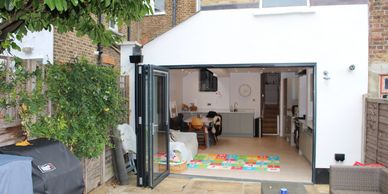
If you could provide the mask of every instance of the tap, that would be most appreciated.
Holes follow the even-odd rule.
[[[235,102],[233,107],[234,107],[233,111],[236,112],[237,112],[237,108],[238,104],[239,103]]]

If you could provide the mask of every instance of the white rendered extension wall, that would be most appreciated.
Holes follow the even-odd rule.
[[[130,117],[129,125],[134,129],[136,128],[135,121],[135,110],[136,106],[135,99],[135,64],[130,62],[129,55],[130,57],[133,53],[133,48],[140,45],[136,42],[123,42],[120,46],[120,51],[121,55],[120,56],[120,74],[123,75],[129,75],[129,82],[130,97],[129,95],[130,101],[130,108],[129,112],[131,116]]]
[[[24,59],[42,59],[44,64],[48,62],[53,63],[54,53],[54,36],[53,31],[52,31],[42,30],[44,31],[36,32],[32,32],[34,33],[28,32],[27,34],[22,40],[21,42],[17,41],[18,46],[22,49],[28,47],[32,48],[31,52],[26,52],[13,50],[12,49],[11,54],[21,58]]]
[[[346,153],[345,165],[361,160],[362,145],[361,141],[362,125],[362,95],[367,92],[368,76],[368,5],[364,5],[320,6],[308,8],[297,8],[293,14],[277,8],[268,11],[261,9],[244,9],[209,11],[202,11],[178,26],[145,45],[143,49],[144,63],[160,65],[211,64],[273,63],[290,63],[311,62],[317,64],[317,79],[316,152],[316,168],[327,168],[334,163],[334,153]],[[323,74],[325,70],[329,72],[330,80],[323,80]],[[356,67],[355,71],[349,71],[348,68],[353,63]],[[279,14],[270,14],[275,11]]]

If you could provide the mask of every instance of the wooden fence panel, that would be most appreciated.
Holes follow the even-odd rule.
[[[127,112],[127,114],[124,121],[125,122],[129,124],[130,124],[131,111],[130,102],[130,79],[129,75],[125,75],[120,77],[120,88],[123,99],[124,97],[125,103],[124,108]]]
[[[379,163],[384,165],[388,167],[388,101],[379,99],[374,99],[368,98],[366,101],[366,116],[365,125],[366,129],[365,134],[365,163]]]
[[[366,124],[365,153],[365,162],[368,163],[375,163],[377,157],[376,153],[377,147],[377,141],[378,117],[378,113],[377,104],[368,102],[366,104],[366,112],[367,110],[366,117]]]
[[[21,140],[22,134],[20,119],[18,113],[18,106],[14,107],[9,107],[5,109],[0,109],[0,147],[13,144]],[[23,61],[23,62],[27,70],[31,71],[35,70],[39,66],[43,66],[42,59],[27,59]],[[0,56],[0,62],[6,68],[12,68],[14,64],[12,57],[4,56]],[[28,91],[32,91],[35,86],[35,81],[32,77],[28,82],[24,88]],[[0,93],[0,97],[6,99],[9,95]],[[9,81],[11,75],[7,75],[6,81]]]

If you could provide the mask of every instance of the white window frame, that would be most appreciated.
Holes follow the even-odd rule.
[[[108,22],[109,29],[114,32],[118,32],[117,33],[119,32],[118,25],[117,21],[112,19],[111,18]],[[113,26],[112,28],[112,24],[113,22]]]
[[[150,0],[150,5],[153,11],[153,14],[148,14],[147,16],[163,15],[167,14],[166,13],[165,11],[166,7],[166,0],[164,0],[164,10],[162,11],[156,12],[155,9],[155,0]]]
[[[260,0],[259,10],[258,8],[253,15],[258,17],[262,16],[273,15],[281,15],[300,14],[313,14],[315,13],[315,9],[313,9],[310,5],[310,0],[307,0],[307,5],[303,6],[296,6],[270,7],[262,7],[262,0]]]
[[[201,9],[202,0],[196,0],[196,12],[199,12]]]
[[[310,0],[306,0],[307,2],[306,1],[306,6],[286,6],[272,7],[264,7],[264,9],[273,8],[288,7],[310,7]],[[263,8],[263,0],[259,0],[259,8]]]

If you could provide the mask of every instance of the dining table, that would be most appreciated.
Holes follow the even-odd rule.
[[[207,116],[202,116],[200,117],[205,127],[204,126],[205,142],[207,148],[210,147],[210,143],[209,136],[208,127],[210,123],[211,121],[212,123],[212,119],[210,118],[205,117]],[[184,122],[190,125],[194,116],[184,119]]]
[[[209,126],[209,124],[212,120],[212,119],[205,116],[202,116],[201,119],[205,126]],[[191,117],[184,119],[184,122],[186,123],[190,123],[192,122],[192,118],[194,117]]]

